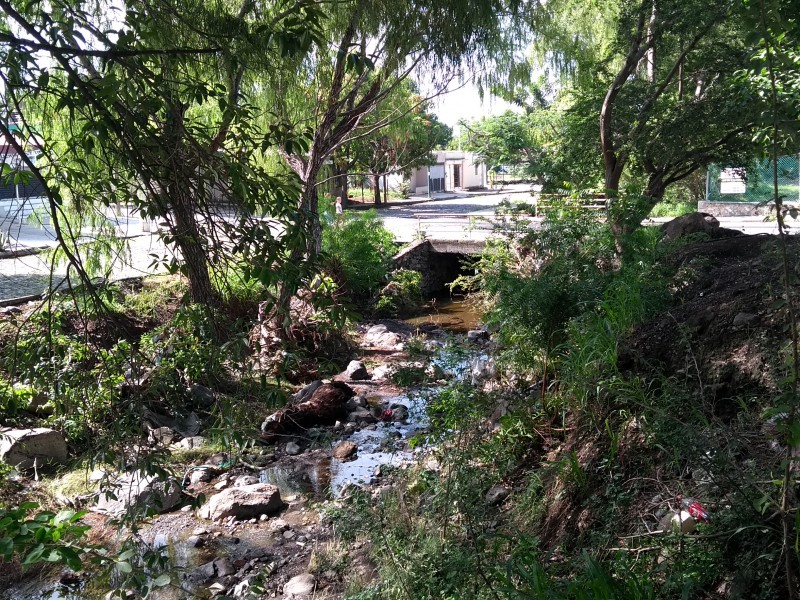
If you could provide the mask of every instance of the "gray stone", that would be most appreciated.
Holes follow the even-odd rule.
[[[171,477],[165,480],[144,473],[140,471],[135,471],[121,476],[112,484],[108,490],[101,492],[94,510],[114,516],[119,516],[134,508],[139,509],[151,508],[157,512],[164,512],[174,508],[181,500],[181,487],[178,481]],[[112,498],[108,492],[112,494],[116,499]]]
[[[497,371],[495,362],[493,358],[477,357],[472,362],[470,371],[472,384],[475,385],[481,381],[486,380],[495,379],[497,375]]]
[[[253,485],[259,483],[259,478],[255,476],[249,475],[240,475],[234,480],[233,487],[241,487],[249,485]]]
[[[198,384],[193,384],[187,389],[190,397],[194,403],[205,408],[213,406],[216,401],[216,393],[208,387]]]
[[[393,404],[389,407],[392,411],[392,415],[391,419],[395,422],[402,422],[407,420],[409,415],[409,410],[405,405],[399,404]]]
[[[476,342],[482,340],[488,340],[489,336],[488,332],[484,330],[471,330],[467,332],[467,337],[468,341],[472,342]]]
[[[486,494],[485,499],[486,503],[491,506],[498,505],[504,501],[510,494],[511,490],[502,485],[496,485],[489,489],[489,490]]]
[[[352,423],[356,423],[362,421],[366,421],[370,423],[377,421],[375,417],[371,411],[365,408],[361,408],[357,408],[348,415],[348,421]],[[347,431],[347,428],[344,429]]]
[[[364,337],[364,342],[368,345],[375,347],[389,349],[394,349],[401,341],[400,335],[389,331],[385,325],[380,324],[371,327],[366,333]]]
[[[344,373],[347,378],[351,380],[366,380],[370,378],[369,374],[364,364],[360,361],[353,360],[348,365]]]
[[[201,536],[193,535],[187,538],[186,542],[190,547],[197,548],[201,547],[205,545],[205,541]]]
[[[388,376],[394,372],[394,368],[390,365],[382,365],[373,369],[372,378],[373,381],[379,381],[384,379]]]
[[[305,573],[304,574],[298,575],[292,578],[284,585],[283,590],[284,595],[290,597],[297,597],[308,596],[314,593],[316,585],[316,579],[311,573]]]
[[[285,451],[287,455],[294,456],[299,455],[302,451],[299,445],[295,442],[288,442],[285,447]]]
[[[190,482],[193,484],[204,482],[210,482],[218,472],[216,470],[208,467],[200,467],[192,470],[190,476]]]
[[[358,408],[367,408],[367,402],[365,397],[359,395],[356,395],[347,400],[346,407],[348,411],[352,411]]]
[[[753,314],[744,312],[740,312],[734,317],[733,324],[735,326],[741,326],[748,325],[754,322],[758,319],[758,315]]]
[[[429,363],[425,370],[427,376],[434,380],[440,380],[446,378],[446,374],[442,368],[438,364],[434,363]]]
[[[22,469],[38,468],[49,464],[60,463],[66,460],[68,456],[68,452],[65,440],[61,433],[47,428],[15,429],[0,429],[0,459],[7,464]]]
[[[339,444],[333,449],[332,454],[334,458],[342,460],[348,458],[352,456],[356,453],[358,447],[354,442],[350,441],[344,441]]]
[[[212,597],[220,596],[225,594],[227,588],[222,582],[216,582],[211,585],[208,589]]]
[[[170,445],[176,437],[174,432],[168,427],[156,427],[148,431],[148,440],[151,444],[158,445]]]
[[[205,438],[201,436],[192,436],[183,439],[176,444],[179,448],[184,449],[189,449],[198,448],[204,446],[206,442]]]
[[[247,486],[229,488],[220,493],[213,496],[202,506],[199,512],[199,517],[211,520],[219,520],[229,517],[233,517],[239,520],[244,520],[279,511],[284,507],[278,488],[272,485],[259,483]]]

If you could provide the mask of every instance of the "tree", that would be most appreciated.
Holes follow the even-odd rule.
[[[609,199],[609,219],[621,250],[623,238],[660,199],[668,186],[712,162],[736,161],[753,154],[754,101],[736,75],[748,62],[749,44],[746,30],[734,13],[739,4],[668,0],[645,0],[634,3],[613,2],[596,13],[594,4],[565,0],[548,1],[540,18],[535,41],[538,59],[556,72],[575,99],[572,115],[577,109],[592,111],[599,125],[599,145],[578,142],[588,153],[600,148],[603,188]],[[633,181],[642,176],[641,194],[634,203],[619,192],[626,171]],[[594,24],[584,29],[583,24],[595,14]]]
[[[464,65],[472,67],[489,64],[495,50],[509,47],[524,25],[524,20],[516,18],[527,5],[517,0],[494,0],[467,4],[453,0],[435,0],[422,3],[412,0],[397,2],[381,1],[368,3],[342,2],[332,7],[332,19],[326,31],[327,47],[321,45],[311,60],[303,63],[302,75],[294,78],[309,83],[296,89],[304,100],[312,102],[305,111],[297,109],[303,103],[296,95],[283,95],[277,99],[277,112],[300,133],[304,142],[284,151],[287,163],[303,182],[302,204],[310,233],[307,255],[313,256],[320,250],[321,236],[317,205],[317,187],[320,170],[333,153],[350,139],[376,131],[389,123],[374,123],[364,132],[365,118],[413,73],[428,72],[442,90]]]
[[[44,180],[55,230],[71,264],[88,284],[74,232],[63,230],[67,205],[80,214],[105,208],[112,202],[133,204],[143,217],[165,220],[169,228],[164,240],[180,254],[169,263],[187,274],[192,301],[213,305],[216,300],[209,269],[240,253],[260,258],[261,273],[271,272],[283,254],[269,228],[246,217],[261,205],[269,204],[274,217],[284,223],[283,245],[292,245],[299,236],[292,226],[293,203],[285,201],[301,189],[291,178],[271,176],[259,167],[258,155],[262,146],[279,141],[255,130],[245,85],[257,83],[260,73],[282,57],[306,54],[315,42],[321,14],[316,6],[301,2],[256,8],[255,2],[245,0],[238,6],[197,2],[141,2],[119,9],[102,5],[93,8],[68,0],[55,0],[46,12],[35,4],[3,0],[0,4],[11,26],[0,37],[4,68],[0,69],[6,105],[19,113],[21,126],[28,136],[41,135],[43,155],[40,163],[25,165]],[[236,208],[236,221],[221,219],[222,203]],[[116,13],[109,20],[101,11]],[[8,135],[8,122],[0,130]]]
[[[337,151],[337,155],[349,157],[346,162],[334,159],[334,163],[345,164],[348,171],[353,169],[370,174],[373,180],[376,206],[381,204],[380,179],[384,179],[384,192],[386,192],[386,176],[395,173],[406,173],[414,168],[432,163],[432,152],[448,143],[453,134],[451,128],[439,121],[437,116],[428,112],[428,102],[418,94],[414,85],[406,80],[365,119],[364,129],[373,133],[355,138]],[[379,129],[369,125],[387,123]]]

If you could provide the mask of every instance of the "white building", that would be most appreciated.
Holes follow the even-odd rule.
[[[473,153],[461,151],[448,150],[436,152],[436,162],[432,165],[415,169],[410,175],[410,189],[413,194],[430,194],[440,192],[485,188],[487,184],[487,168],[485,164],[480,163]]]

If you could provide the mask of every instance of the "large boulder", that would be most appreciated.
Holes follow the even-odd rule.
[[[662,240],[666,242],[672,242],[689,235],[700,233],[705,234],[714,239],[743,235],[741,231],[734,230],[720,227],[719,221],[713,216],[707,213],[695,212],[675,218],[661,226],[661,232]]]
[[[148,475],[140,471],[133,471],[118,478],[109,489],[101,493],[94,510],[115,516],[120,516],[132,509],[152,509],[157,512],[165,512],[175,507],[181,501],[181,487],[178,481],[171,477],[165,479],[152,475]]]
[[[347,401],[355,395],[353,389],[342,382],[335,381],[329,384],[323,384],[316,387],[308,399],[300,402],[291,404],[271,415],[262,423],[262,435],[269,440],[277,436],[299,430],[304,430],[319,425],[333,425],[337,421],[344,421],[347,416]]]
[[[394,332],[390,331],[388,327],[384,324],[378,324],[369,328],[365,334],[363,340],[365,345],[377,348],[394,349],[402,340],[401,336]]]
[[[29,469],[65,461],[68,456],[67,445],[62,434],[54,430],[46,428],[16,429],[5,428],[0,430],[0,460],[19,469]]]
[[[245,486],[229,488],[211,497],[201,508],[199,512],[199,517],[211,520],[219,520],[229,517],[233,517],[240,521],[258,517],[263,514],[270,514],[281,510],[284,506],[279,490],[275,485],[259,483]]]

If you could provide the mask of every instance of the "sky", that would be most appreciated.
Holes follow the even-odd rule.
[[[472,83],[468,83],[462,87],[434,99],[432,105],[433,111],[439,118],[443,122],[455,129],[458,121],[462,119],[470,120],[486,116],[500,114],[513,107],[503,100],[499,98],[485,94],[482,101],[477,88]]]

